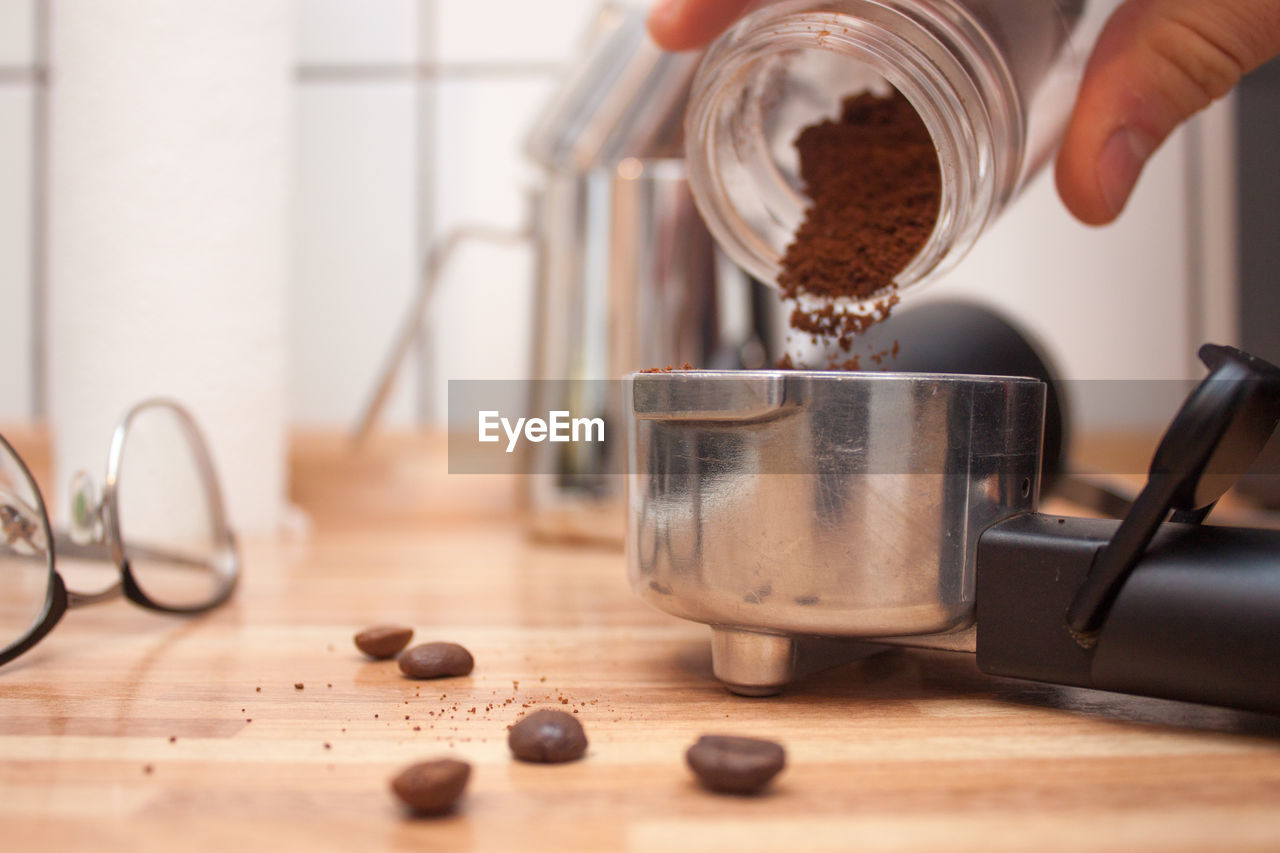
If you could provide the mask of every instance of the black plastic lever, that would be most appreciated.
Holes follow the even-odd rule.
[[[1257,457],[1280,421],[1280,368],[1234,348],[1210,344],[1202,347],[1198,355],[1211,371],[1186,400],[1170,424],[1154,456],[1147,483],[1117,531],[1099,555],[1068,610],[1067,619],[1072,631],[1085,643],[1092,642],[1118,592],[1148,546],[1157,529],[1173,510],[1183,519],[1197,524]]]
[[[989,673],[1280,713],[1280,531],[1209,527],[1198,524],[1259,453],[1280,421],[1280,369],[1232,348],[1206,345],[1199,354],[1211,371],[1180,408],[1157,450],[1146,485],[1123,522],[1027,515],[997,523],[980,537],[977,554],[978,666]]]

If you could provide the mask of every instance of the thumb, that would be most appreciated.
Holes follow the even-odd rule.
[[[1244,74],[1280,52],[1280,0],[1127,0],[1112,16],[1104,28],[1087,63],[1074,110],[1064,134],[1056,166],[1057,189],[1065,205],[1081,222],[1098,225],[1112,221],[1122,210],[1146,160],[1179,124],[1229,91]]]

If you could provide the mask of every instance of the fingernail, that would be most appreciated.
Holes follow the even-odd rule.
[[[1118,215],[1124,206],[1143,166],[1152,153],[1155,147],[1146,136],[1128,128],[1120,128],[1112,134],[1104,145],[1099,158],[1098,173],[1101,192],[1113,216]]]

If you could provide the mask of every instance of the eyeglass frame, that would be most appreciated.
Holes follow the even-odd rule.
[[[4,436],[0,434],[0,449],[8,452],[32,487],[48,551],[49,588],[43,610],[21,639],[0,651],[0,666],[12,661],[33,647],[51,632],[68,610],[113,599],[121,596],[149,610],[167,613],[193,615],[214,609],[229,600],[238,584],[241,560],[236,538],[228,522],[220,485],[208,445],[194,418],[182,405],[170,399],[158,397],[143,400],[132,407],[113,430],[102,493],[93,514],[101,520],[101,531],[95,531],[92,542],[76,543],[68,532],[53,530],[42,492],[25,461]],[[222,585],[210,601],[194,606],[176,606],[163,604],[152,599],[137,582],[122,540],[118,501],[118,479],[128,430],[135,418],[145,410],[163,408],[175,414],[198,466],[215,534],[215,556],[208,567],[222,576]],[[69,589],[57,568],[57,551],[79,551],[80,558],[111,561],[117,566],[119,576],[113,584],[99,592],[81,593]],[[86,553],[104,546],[107,553]]]

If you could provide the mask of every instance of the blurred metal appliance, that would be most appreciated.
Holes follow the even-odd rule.
[[[683,114],[699,55],[664,53],[647,36],[642,9],[610,5],[602,8],[588,52],[554,98],[527,140],[526,153],[547,171],[534,232],[538,251],[533,336],[533,390],[530,411],[572,410],[574,416],[603,417],[607,425],[603,448],[527,443],[521,487],[528,532],[542,538],[622,542],[625,528],[624,433],[621,377],[634,370],[684,364],[718,368],[761,367],[767,362],[777,304],[720,254],[693,203],[683,164]]]
[[[688,362],[701,367],[762,367],[769,357],[778,301],[721,256],[695,208],[684,172],[682,126],[687,96],[699,55],[664,53],[647,36],[643,9],[610,3],[602,6],[587,34],[583,51],[526,138],[525,152],[543,171],[545,180],[532,201],[529,226],[514,234],[477,225],[448,234],[426,257],[421,287],[357,428],[357,441],[371,432],[399,368],[418,339],[434,288],[454,250],[468,240],[491,242],[532,241],[537,252],[528,412],[571,410],[575,417],[602,417],[608,426],[605,444],[587,447],[535,444],[519,458],[521,501],[528,532],[539,538],[623,542],[625,523],[623,404],[619,379],[634,370]]]

